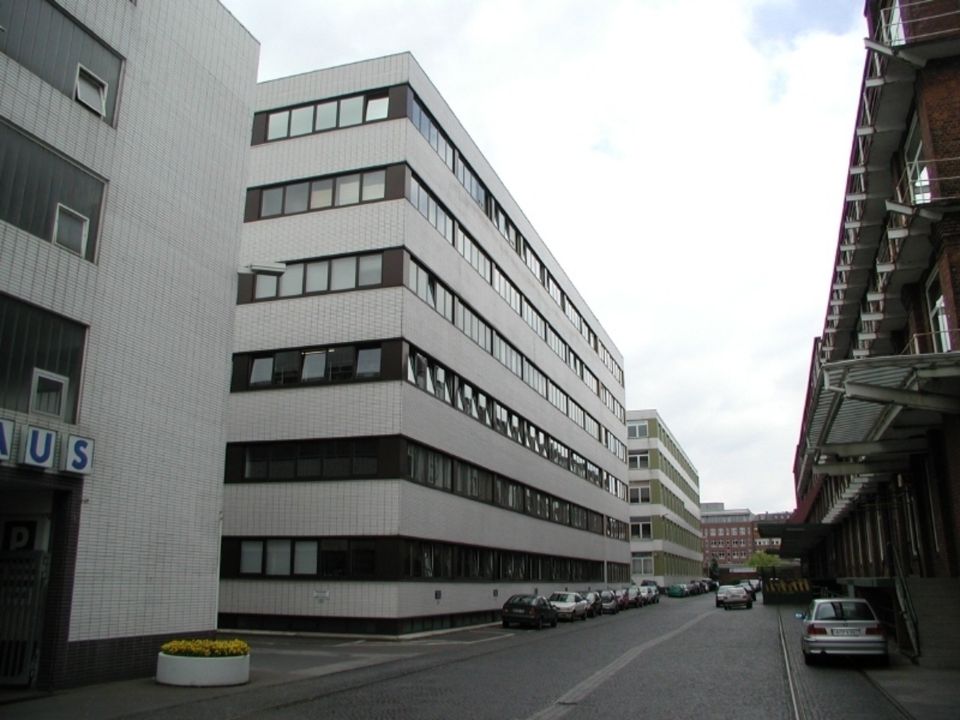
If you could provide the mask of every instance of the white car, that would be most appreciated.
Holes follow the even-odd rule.
[[[588,601],[578,593],[572,592],[554,592],[549,596],[548,601],[556,610],[559,619],[572,621],[578,619],[587,620]]]
[[[814,599],[805,613],[800,616],[802,620],[801,647],[805,663],[810,664],[819,657],[829,655],[867,655],[876,657],[884,665],[889,660],[885,629],[868,601],[862,598],[844,598]]]
[[[641,585],[639,588],[641,596],[643,599],[643,604],[659,603],[659,592],[657,588],[649,585]]]

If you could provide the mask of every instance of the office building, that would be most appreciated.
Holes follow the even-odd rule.
[[[653,578],[661,587],[701,576],[703,560],[702,547],[699,479],[696,469],[656,410],[627,411],[630,523],[631,575],[634,582]]]
[[[607,334],[413,56],[401,54],[261,83],[257,88],[251,140],[235,325],[225,461],[225,497],[221,565],[220,626],[230,628],[402,635],[495,620],[503,601],[514,593],[628,582],[630,563],[622,357]]]

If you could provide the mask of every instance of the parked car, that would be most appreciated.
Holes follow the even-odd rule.
[[[502,625],[505,629],[511,624],[526,625],[541,629],[546,625],[556,628],[558,615],[556,610],[545,597],[531,594],[517,594],[510,597],[504,604],[501,613]]]
[[[601,604],[600,593],[596,591],[580,591],[580,593],[584,598],[588,604],[587,613],[587,617],[594,617],[602,614],[602,608]]]
[[[643,603],[647,605],[659,602],[659,589],[654,585],[641,585],[639,588],[640,593],[643,598]]]
[[[615,589],[617,588],[611,590],[615,595],[617,599],[619,609],[624,610],[628,608],[627,598],[626,593],[623,589]]]
[[[639,587],[635,585],[624,587],[623,590],[626,595],[626,603],[627,607],[640,607],[645,604],[641,595]]]
[[[689,595],[689,590],[686,583],[677,583],[668,587],[667,594],[670,597],[685,597]]]
[[[698,580],[691,580],[687,583],[688,593],[690,595],[698,595],[703,593],[703,587]]]
[[[600,593],[601,603],[601,614],[617,614],[620,610],[619,600],[613,590],[605,590]]]
[[[549,596],[548,600],[557,612],[558,619],[571,621],[579,619],[586,620],[587,616],[588,603],[580,594],[573,592],[554,592]]]
[[[659,586],[655,580],[649,579],[645,579],[640,581],[640,587],[651,587],[656,590],[658,595],[665,594],[666,588]]]
[[[727,592],[724,595],[721,603],[724,609],[728,611],[732,607],[744,607],[751,610],[753,603],[753,598],[742,585],[728,586]]]
[[[874,610],[867,600],[860,598],[817,598],[811,602],[806,612],[800,615],[802,620],[801,649],[806,664],[811,664],[819,657],[829,655],[852,655],[876,657],[883,664],[888,663],[888,652],[885,631]]]
[[[730,591],[737,586],[729,585],[720,585],[717,589],[715,595],[715,604],[718,608],[723,606],[723,603]]]

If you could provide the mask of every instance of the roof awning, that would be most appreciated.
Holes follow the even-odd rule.
[[[806,445],[798,480],[805,484],[814,475],[875,475],[890,474],[902,471],[910,454],[925,451],[926,430],[941,424],[943,414],[960,414],[960,352],[895,356],[881,356],[827,363],[822,366],[812,400],[806,436]]]

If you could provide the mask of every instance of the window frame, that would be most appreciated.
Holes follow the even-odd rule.
[[[74,254],[82,258],[86,259],[87,244],[89,236],[90,219],[81,213],[66,205],[64,203],[58,202],[56,206],[51,240],[52,244]],[[80,249],[77,250],[59,241],[60,218],[63,212],[73,217],[82,221],[82,232],[81,236]]]
[[[29,406],[29,414],[63,419],[68,398],[69,386],[69,378],[65,376],[35,366],[32,373]],[[38,389],[41,380],[49,380],[59,383],[61,387],[59,395],[58,410],[55,414],[41,408],[41,404],[38,399]]]
[[[102,119],[106,117],[106,104],[109,88],[109,83],[101,78],[89,68],[78,62],[75,80],[74,99],[86,108],[98,116]],[[87,76],[88,82],[98,92],[99,98],[99,106],[95,106],[85,98],[81,92],[81,75]]]

